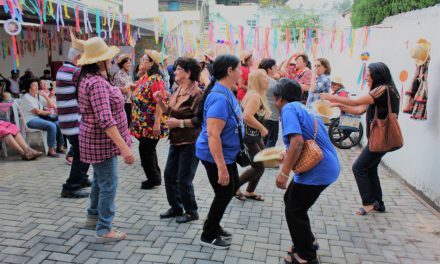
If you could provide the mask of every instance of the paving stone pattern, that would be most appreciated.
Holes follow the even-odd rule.
[[[67,176],[69,169],[62,158],[57,159],[45,157],[33,162],[24,162],[14,156],[0,159],[0,263],[182,263],[186,264],[219,263],[239,264],[282,263],[290,242],[290,237],[284,215],[283,192],[274,186],[277,170],[266,170],[256,191],[267,199],[263,202],[249,200],[244,202],[233,199],[221,223],[234,234],[231,248],[227,250],[216,250],[200,246],[199,241],[203,222],[213,197],[213,193],[204,169],[200,163],[194,182],[201,220],[186,224],[176,224],[174,220],[160,220],[158,215],[168,209],[164,186],[151,190],[140,190],[140,183],[145,177],[138,157],[135,165],[127,166],[120,160],[115,226],[128,234],[128,240],[106,244],[94,244],[94,230],[85,229],[83,225],[88,199],[60,199],[61,187]],[[351,171],[351,166],[360,149],[338,151],[343,169],[338,182],[327,189],[310,211],[312,227],[320,244],[319,257],[321,263],[413,263],[417,264],[440,263],[440,218],[411,194],[397,177],[382,167],[379,170],[384,193],[384,200],[388,209],[388,213],[377,213],[362,217],[354,215],[354,211],[360,204],[359,194]],[[163,171],[168,151],[168,142],[163,139],[158,146],[160,165]]]

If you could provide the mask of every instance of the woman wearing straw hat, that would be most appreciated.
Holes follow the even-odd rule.
[[[79,134],[80,157],[82,161],[92,165],[94,173],[90,195],[90,205],[87,212],[86,226],[96,226],[96,238],[97,242],[117,241],[126,239],[126,234],[112,228],[113,219],[115,214],[115,199],[118,180],[118,154],[123,157],[126,164],[131,164],[135,161],[131,147],[131,140],[128,132],[126,116],[124,112],[124,99],[120,89],[110,84],[108,71],[111,65],[111,60],[120,50],[114,46],[108,47],[101,37],[94,37],[84,42],[84,52],[78,61],[78,65],[83,65],[78,80],[78,99],[80,111],[82,116]]]
[[[360,115],[366,112],[366,119],[368,129],[372,121],[375,115],[375,109],[377,109],[377,114],[378,118],[383,119],[387,118],[389,112],[388,103],[390,100],[392,113],[399,114],[399,107],[400,97],[393,80],[389,68],[382,62],[370,63],[367,68],[366,77],[367,84],[370,89],[369,94],[357,98],[351,99],[323,93],[319,97],[324,100],[330,100],[338,103],[341,110],[347,113],[355,115]],[[363,150],[353,165],[352,169],[356,180],[362,201],[362,206],[356,212],[357,215],[366,215],[374,210],[381,212],[385,212],[385,206],[382,197],[382,191],[378,171],[378,167],[382,158],[387,152],[370,152],[368,144]],[[370,135],[370,130],[367,129],[367,139]]]
[[[147,180],[142,182],[141,189],[152,189],[161,184],[161,172],[158,163],[156,147],[160,139],[168,136],[168,130],[165,124],[165,120],[166,116],[162,114],[162,111],[153,95],[155,91],[160,91],[165,98],[165,86],[162,73],[160,69],[160,64],[162,57],[160,53],[154,50],[145,50],[145,54],[141,57],[139,70],[145,73],[138,82],[136,87],[133,92],[132,101],[132,121],[130,129],[131,135],[135,136],[139,141],[139,153],[141,161]]]
[[[117,59],[116,63],[120,69],[113,77],[113,81],[115,86],[119,87],[124,95],[125,102],[124,107],[126,113],[128,125],[129,128],[131,121],[131,96],[132,90],[135,86],[129,72],[131,65],[131,54],[122,54]]]
[[[331,83],[331,87],[332,95],[340,96],[341,97],[348,98],[349,95],[343,84],[343,81],[341,77],[340,76],[336,76],[332,78]]]

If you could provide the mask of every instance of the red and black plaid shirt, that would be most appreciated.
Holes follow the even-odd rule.
[[[80,125],[79,140],[81,161],[91,164],[100,163],[114,156],[120,155],[120,150],[107,135],[104,130],[116,125],[120,134],[127,144],[131,147],[131,139],[128,132],[126,116],[124,109],[124,98],[119,88],[113,86],[105,79],[100,75],[93,75],[89,74],[82,79],[79,88],[79,96],[78,96],[80,112],[82,116]]]

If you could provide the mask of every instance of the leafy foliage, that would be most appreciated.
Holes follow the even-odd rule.
[[[353,27],[357,28],[360,27],[378,24],[380,23],[387,17],[406,12],[418,9],[429,7],[434,5],[440,3],[440,0],[354,0],[352,11],[352,15],[351,20]]]

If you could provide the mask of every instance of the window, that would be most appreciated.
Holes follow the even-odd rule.
[[[252,29],[256,27],[256,20],[247,20],[247,25],[252,28]]]

